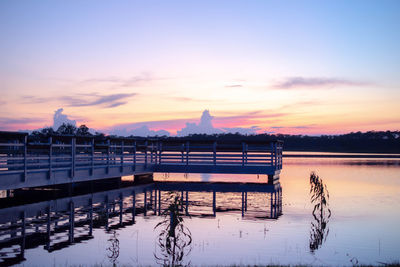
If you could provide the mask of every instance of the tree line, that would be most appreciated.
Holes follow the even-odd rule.
[[[238,133],[206,134],[194,134],[182,137],[155,136],[159,139],[167,141],[187,141],[202,142],[206,141],[227,142],[264,142],[274,140],[283,140],[285,151],[304,151],[349,152],[387,153],[400,153],[400,131],[369,131],[367,132],[352,132],[347,134],[335,135],[322,135],[318,136],[300,135],[278,134],[268,134],[268,133],[249,135],[243,135]],[[99,132],[91,133],[90,129],[85,124],[78,127],[70,124],[63,124],[56,130],[50,127],[47,127],[37,131],[33,131],[29,136],[39,138],[51,135],[65,135],[88,136],[93,136],[101,138],[110,137],[120,137],[113,135],[109,135]],[[127,137],[138,138],[132,135]]]

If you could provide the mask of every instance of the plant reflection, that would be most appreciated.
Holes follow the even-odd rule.
[[[327,187],[319,176],[312,172],[310,175],[310,186],[311,202],[314,206],[312,214],[313,214],[314,220],[311,224],[310,241],[309,247],[311,252],[313,253],[322,246],[326,239],[329,233],[328,223],[331,216],[331,211],[329,207],[329,193]]]
[[[180,212],[182,204],[180,198],[176,194],[170,193],[170,201],[173,201],[163,213],[164,219],[156,225],[154,229],[161,228],[161,231],[158,237],[157,244],[159,250],[154,255],[158,264],[162,264],[164,266],[184,266],[183,261],[184,256],[189,254],[192,248],[191,245],[192,239],[190,230],[184,225],[184,221],[181,213]],[[190,261],[187,265],[185,266],[190,266]]]
[[[112,264],[114,265],[112,266],[116,266],[117,260],[119,256],[119,249],[120,251],[119,243],[120,243],[119,241],[117,232],[114,229],[112,236],[108,239],[109,245],[109,247],[107,247],[107,256]]]

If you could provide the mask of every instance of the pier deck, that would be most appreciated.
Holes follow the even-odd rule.
[[[263,174],[268,175],[270,181],[277,178],[282,168],[282,141],[267,141],[263,143],[252,143],[244,142],[230,143],[179,141],[165,141],[153,139],[116,138],[106,137],[53,135],[45,138],[32,137],[25,133],[11,132],[0,132],[0,190],[6,190],[31,187],[36,187],[79,182],[133,175],[150,174],[155,172],[168,173],[215,173],[238,174]]]

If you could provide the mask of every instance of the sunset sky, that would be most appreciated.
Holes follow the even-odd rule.
[[[200,116],[206,110],[202,123],[210,123],[217,131],[250,133],[263,132],[309,134],[330,134],[374,130],[400,130],[400,1],[218,1],[43,1],[1,0],[0,5],[0,130],[30,130],[53,125],[53,115],[59,108],[71,120],[105,132],[130,134],[138,128],[147,131],[165,130],[174,135],[183,128],[201,129]]]

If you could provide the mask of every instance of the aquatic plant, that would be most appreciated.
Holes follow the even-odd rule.
[[[184,266],[183,261],[184,256],[190,254],[192,239],[190,230],[185,226],[183,217],[180,211],[182,204],[178,195],[171,192],[169,193],[171,203],[161,215],[165,218],[155,226],[154,229],[161,228],[160,235],[159,233],[157,243],[159,250],[159,254],[154,253],[157,263],[166,266]],[[190,265],[190,261],[189,263],[185,265]]]
[[[107,248],[107,256],[114,267],[116,266],[117,260],[119,256],[120,247],[119,246],[120,242],[119,241],[117,232],[114,230],[111,237],[108,239],[109,245]]]
[[[310,177],[310,185],[311,203],[314,204],[313,212],[312,213],[315,221],[311,223],[310,242],[309,246],[312,253],[316,250],[322,246],[322,244],[326,239],[329,233],[328,223],[331,216],[331,211],[329,207],[329,193],[327,187],[323,182],[321,178],[313,172],[311,172]]]

